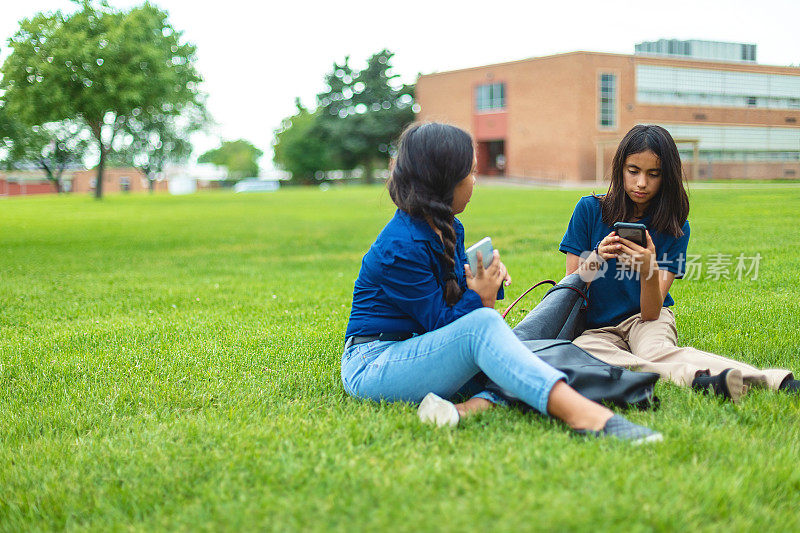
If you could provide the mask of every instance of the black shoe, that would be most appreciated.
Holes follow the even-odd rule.
[[[585,430],[575,430],[576,434],[598,437],[598,438],[613,437],[622,440],[628,441],[633,445],[637,445],[652,442],[658,442],[663,440],[662,434],[646,427],[635,424],[629,421],[621,415],[613,415],[606,423],[603,429],[599,431]]]
[[[724,397],[735,403],[745,394],[746,390],[741,371],[737,369],[727,369],[715,376],[702,375],[695,378],[692,383],[692,388],[701,391],[706,394],[711,393]]]
[[[789,393],[800,393],[800,380],[794,379],[792,375],[790,375],[779,385],[779,390]]]

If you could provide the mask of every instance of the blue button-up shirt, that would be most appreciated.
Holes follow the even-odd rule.
[[[606,271],[589,285],[588,293],[589,303],[587,317],[587,328],[591,329],[617,325],[629,317],[641,312],[640,303],[641,285],[638,277],[617,269],[617,259],[611,259],[606,262]],[[584,252],[591,250],[606,236],[612,231],[611,227],[603,223],[601,205],[598,198],[590,195],[581,198],[577,204],[559,248],[561,252],[580,256]],[[690,232],[690,227],[688,221],[682,226],[683,236],[678,238],[655,230],[649,215],[638,221],[646,226],[655,245],[659,268],[673,273],[677,279],[683,277],[686,266],[686,255]],[[666,307],[674,305],[674,300],[668,292],[662,305]]]
[[[423,333],[443,327],[471,311],[483,307],[478,293],[467,288],[463,265],[467,263],[465,250],[463,225],[455,218],[454,227],[456,235],[455,258],[455,274],[463,293],[461,299],[452,306],[445,303],[443,289],[446,272],[441,257],[444,253],[442,241],[425,220],[415,218],[399,209],[381,232],[363,259],[359,275],[355,283],[351,313],[345,336],[359,335],[363,336],[384,333]],[[503,298],[502,286],[497,299]]]

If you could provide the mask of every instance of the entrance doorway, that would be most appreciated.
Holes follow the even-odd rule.
[[[477,144],[478,174],[493,176],[504,176],[506,171],[505,140],[493,140],[491,141],[479,141]]]

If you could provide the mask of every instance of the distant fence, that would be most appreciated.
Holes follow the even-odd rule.
[[[0,178],[0,196],[12,196],[38,194],[49,194],[57,192],[54,184],[48,181],[17,180],[13,179],[6,179]]]
[[[319,180],[340,181],[344,182],[353,181],[362,181],[364,177],[364,171],[360,168],[356,168],[358,169],[343,170],[319,171],[315,173],[315,178]],[[376,180],[387,180],[390,174],[388,169],[373,169],[373,178]]]

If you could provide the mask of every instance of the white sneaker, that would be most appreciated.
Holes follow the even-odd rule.
[[[458,411],[453,403],[442,398],[431,392],[424,397],[418,409],[418,414],[422,422],[427,423],[435,423],[437,427],[441,427],[446,426],[453,427],[457,426],[459,419]]]

